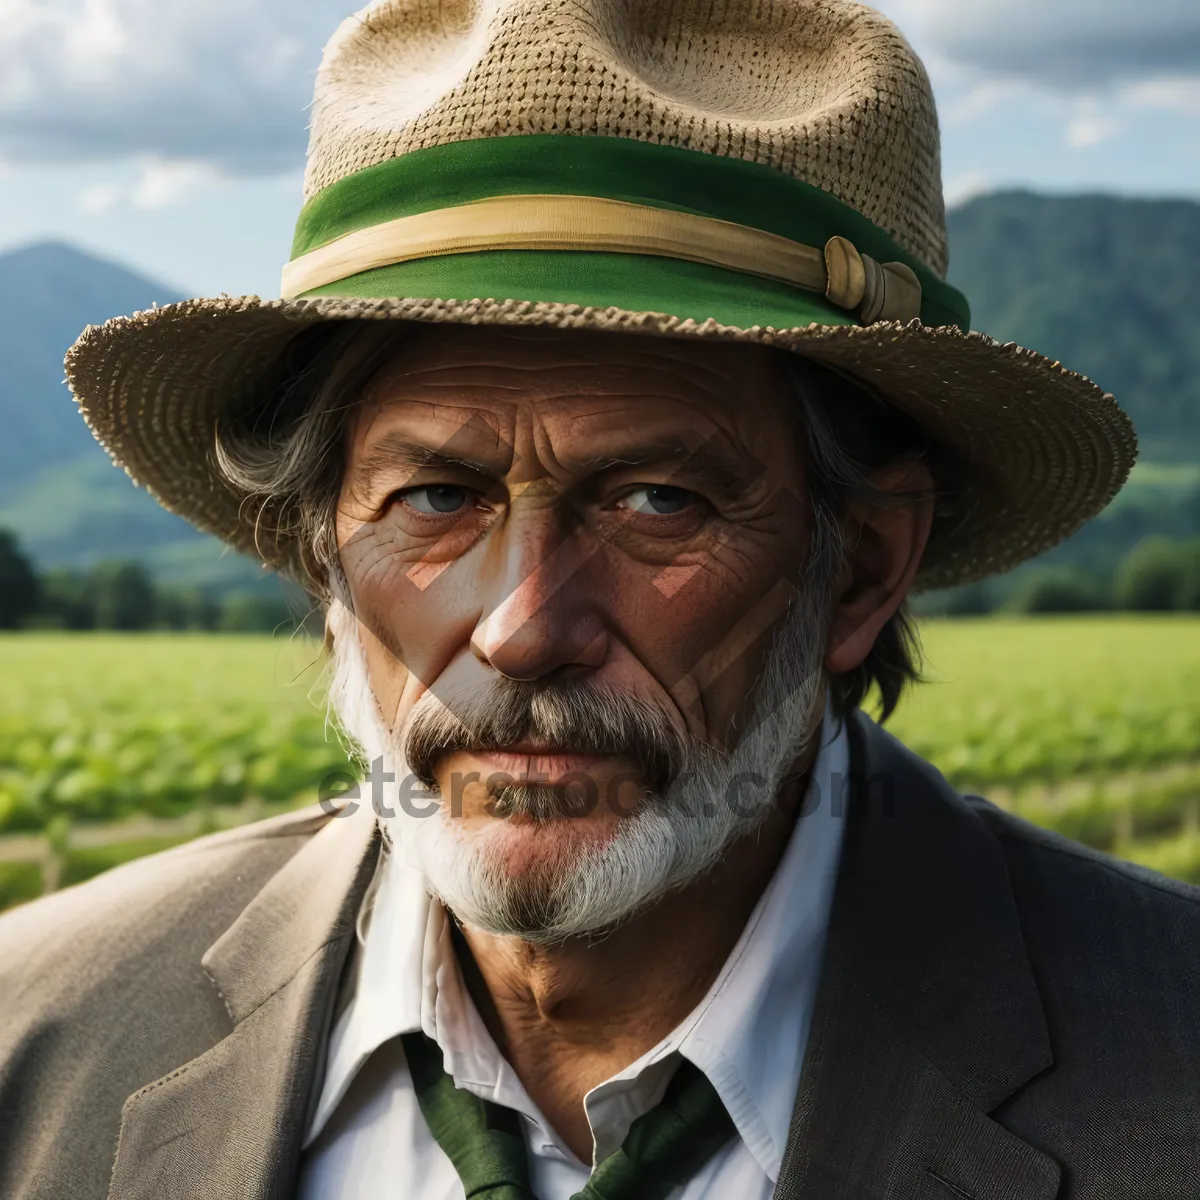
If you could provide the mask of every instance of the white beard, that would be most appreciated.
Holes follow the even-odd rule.
[[[507,822],[496,820],[494,828],[465,831],[442,803],[433,814],[419,818],[402,812],[392,796],[384,804],[396,817],[383,819],[391,841],[422,874],[431,893],[462,922],[488,932],[544,944],[605,932],[648,907],[663,895],[710,872],[732,844],[758,827],[770,812],[785,778],[819,733],[819,713],[824,700],[823,659],[827,628],[826,602],[816,599],[817,586],[802,589],[776,635],[756,692],[753,719],[729,755],[702,746],[694,763],[661,794],[645,798],[603,842],[582,842],[564,854],[560,846],[536,872],[536,883],[510,873],[495,841],[507,833]],[[379,759],[398,782],[410,773],[401,753],[404,729],[392,735],[385,726],[372,693],[354,615],[336,600],[328,616],[334,641],[330,701],[341,724],[358,745],[367,763]],[[415,707],[441,704],[430,692]]]

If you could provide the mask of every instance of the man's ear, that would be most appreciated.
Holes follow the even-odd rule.
[[[830,674],[843,674],[859,666],[867,656],[881,630],[907,596],[928,540],[933,518],[933,479],[924,462],[889,465],[869,480],[874,490],[895,500],[867,501],[851,505],[845,520],[846,559],[837,581],[825,665]]]

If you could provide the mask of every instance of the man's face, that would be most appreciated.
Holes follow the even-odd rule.
[[[772,353],[762,348],[611,335],[432,327],[417,334],[374,379],[349,429],[337,535],[372,690],[388,733],[399,741],[415,713],[449,709],[468,725],[491,722],[491,703],[519,680],[518,708],[539,691],[611,695],[664,722],[678,741],[729,750],[740,738],[773,634],[792,601],[810,536],[799,448]],[[466,835],[495,823],[496,780],[586,779],[594,790],[588,812],[548,830],[544,821],[508,821],[504,857],[512,873],[535,869],[579,843],[602,843],[638,801],[670,780],[650,778],[656,759],[643,748],[585,736],[577,718],[575,735],[555,740],[543,731],[502,744],[476,738],[427,740],[414,767],[450,799]]]

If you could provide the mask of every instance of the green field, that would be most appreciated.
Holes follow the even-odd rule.
[[[83,635],[0,636],[0,877],[0,906],[88,877],[113,864],[210,830],[316,800],[318,780],[347,763],[344,752],[325,722],[316,642],[244,637]],[[930,681],[911,693],[890,728],[964,789],[982,792],[1044,824],[1180,877],[1200,880],[1200,617],[1173,616],[1003,620],[994,618],[927,623],[923,630]]]
[[[1200,618],[1191,615],[984,619],[926,622],[922,631],[928,682],[911,693],[890,724],[895,733],[917,751],[934,762],[959,786],[969,788],[1061,783],[1076,776],[1147,770],[1194,760],[1200,767]]]
[[[922,626],[927,682],[911,692],[888,726],[895,734],[941,769],[960,789],[981,793],[1028,818],[1084,842],[1189,881],[1200,882],[1200,618],[1183,614],[1156,616],[1091,616],[933,621]]]
[[[348,762],[334,734],[326,729],[316,642],[239,636],[18,634],[0,637],[0,676],[7,684],[0,695],[0,905],[38,893],[46,885],[72,883],[135,855],[158,849],[206,831],[316,800],[317,781]]]
[[[345,758],[332,734],[327,740],[319,691],[318,648],[313,641],[246,637],[79,635],[14,635],[0,640],[0,673],[8,684],[0,698],[0,832],[41,829],[55,815],[85,822],[110,821],[136,814],[178,818],[202,802],[225,807],[253,798],[270,803],[290,802]]]

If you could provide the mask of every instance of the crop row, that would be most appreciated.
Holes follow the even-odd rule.
[[[232,806],[253,798],[269,802],[307,799],[314,803],[321,779],[348,766],[347,756],[317,714],[248,717],[244,714],[202,722],[173,715],[95,724],[76,723],[54,728],[8,716],[0,721],[0,833],[41,830],[58,816],[81,822],[112,822],[138,813],[162,818],[181,816],[201,805]]]
[[[964,621],[928,623],[923,629],[929,681],[913,689],[890,724],[895,734],[938,767],[960,788],[977,790],[1038,784],[1059,784],[1082,775],[1101,780],[1113,773],[1157,769],[1173,763],[1200,762],[1200,619],[1167,617]]]

